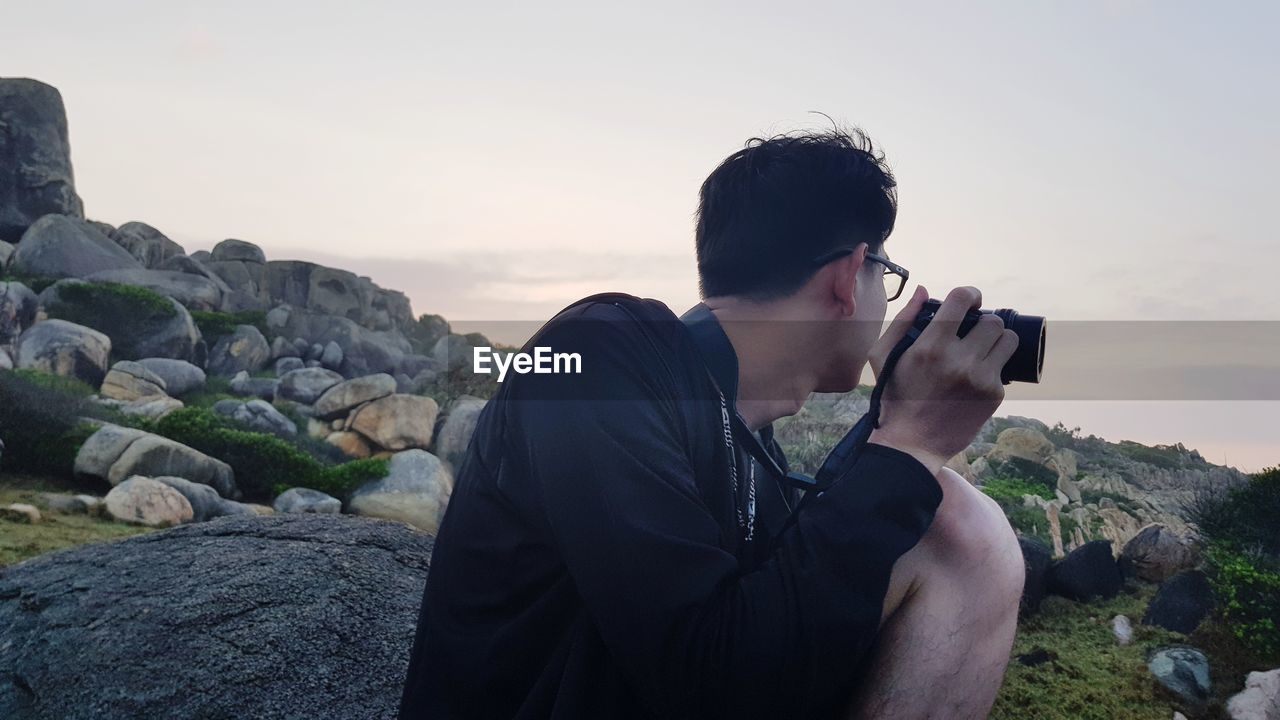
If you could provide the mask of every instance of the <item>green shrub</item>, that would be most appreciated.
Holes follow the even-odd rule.
[[[1184,464],[1185,456],[1174,447],[1158,445],[1154,446],[1147,446],[1131,441],[1122,440],[1114,446],[1120,454],[1132,460],[1149,464],[1164,469],[1175,470],[1181,468]]]
[[[191,311],[192,317],[207,345],[212,348],[219,338],[232,333],[238,325],[250,325],[255,327],[266,336],[267,332],[265,311],[245,311],[232,313],[205,311]]]
[[[320,490],[341,498],[362,483],[386,475],[386,462],[355,461],[338,465],[324,463],[297,446],[277,436],[241,429],[205,408],[187,407],[169,414],[156,423],[156,432],[226,462],[234,471],[237,485],[244,493],[246,500],[253,502],[268,502],[273,495],[291,487],[305,487]]]
[[[72,283],[61,286],[57,291],[58,301],[45,308],[48,316],[89,327],[106,334],[112,341],[112,356],[117,359],[140,359],[140,344],[173,319],[177,312],[171,300],[147,288],[113,283]]]
[[[1058,473],[1053,470],[1033,461],[1017,457],[1011,457],[1002,461],[988,458],[989,466],[994,476],[1022,480],[1032,484],[1040,485],[1048,489],[1053,497],[1053,491],[1057,489]]]
[[[1210,570],[1210,579],[1218,599],[1221,615],[1237,639],[1268,662],[1280,662],[1280,605],[1280,563],[1260,553],[1235,551],[1226,543],[1211,543],[1206,553]]]
[[[66,478],[72,478],[75,457],[80,447],[93,431],[92,427],[81,419],[92,407],[85,397],[93,391],[77,381],[31,370],[0,371],[0,437],[6,444],[0,462],[6,472]]]
[[[985,481],[981,489],[985,493],[1004,506],[1022,505],[1024,495],[1034,495],[1049,500],[1055,499],[1055,493],[1042,484],[1029,482],[1016,478],[993,478]]]
[[[17,282],[23,284],[34,292],[38,294],[56,282],[58,278],[28,275],[10,268],[0,273],[0,282]]]

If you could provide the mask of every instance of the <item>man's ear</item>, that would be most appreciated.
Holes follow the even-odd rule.
[[[833,270],[831,291],[833,299],[840,307],[840,312],[845,316],[852,316],[856,310],[856,285],[859,271],[865,261],[865,257],[868,247],[866,243],[860,243],[852,254],[842,257],[831,263]]]

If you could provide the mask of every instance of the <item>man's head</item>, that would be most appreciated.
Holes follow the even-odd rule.
[[[883,254],[883,244],[893,230],[897,208],[896,183],[887,165],[862,130],[836,130],[780,135],[769,139],[753,138],[716,168],[701,186],[695,237],[702,297],[742,301],[763,307],[785,305],[787,319],[821,321],[821,335],[809,350],[821,380],[819,390],[851,390],[878,334],[887,306],[883,280],[884,266],[866,258],[867,253]],[[839,248],[856,248],[853,252],[838,254]]]

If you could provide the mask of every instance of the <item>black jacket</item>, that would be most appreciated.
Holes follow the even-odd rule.
[[[780,530],[797,497],[756,467],[756,530],[748,543],[737,517],[746,500],[733,497],[718,394],[695,342],[678,318],[662,302],[611,293],[577,302],[551,320],[525,345],[581,355],[582,374],[510,374],[481,414],[437,538],[401,706],[402,719],[820,718],[837,716],[875,637],[892,565],[926,532],[943,494],[935,478],[911,455],[873,443],[839,482],[804,506],[796,522]],[[713,367],[722,388],[737,388],[736,360]],[[746,493],[750,458],[739,452],[740,495]],[[785,469],[785,462],[768,426],[759,434]]]

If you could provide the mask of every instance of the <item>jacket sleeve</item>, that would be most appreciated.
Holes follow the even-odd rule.
[[[539,344],[581,355],[582,375],[521,375],[513,381],[507,413],[511,451],[520,453],[539,492],[553,540],[604,642],[654,717],[736,718],[824,717],[836,712],[852,690],[855,667],[875,639],[892,565],[926,532],[943,494],[935,478],[912,456],[881,445],[868,445],[860,460],[826,492],[808,502],[798,521],[784,532],[767,564],[741,575],[735,557],[721,547],[719,525],[697,491],[686,429],[681,422],[667,363],[637,328],[621,323],[592,322],[548,334]]]

